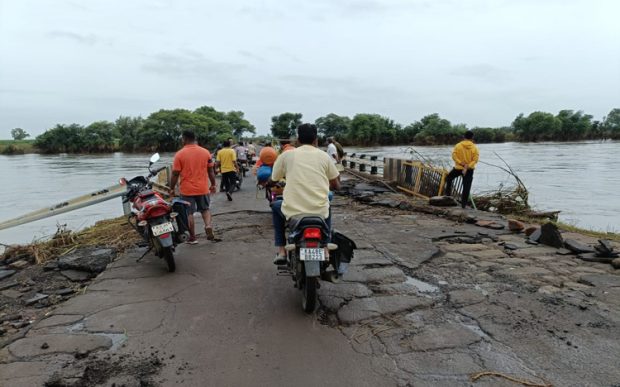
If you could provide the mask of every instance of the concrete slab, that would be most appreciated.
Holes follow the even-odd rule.
[[[459,324],[442,324],[444,325],[426,327],[422,332],[411,337],[409,341],[410,348],[414,351],[430,351],[453,348],[462,348],[481,340],[482,338],[467,328]]]

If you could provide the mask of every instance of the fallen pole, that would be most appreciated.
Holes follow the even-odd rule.
[[[117,184],[92,193],[73,198],[55,205],[25,214],[13,219],[0,222],[0,230],[5,229],[32,222],[85,207],[103,202],[123,195],[127,191],[124,185]]]

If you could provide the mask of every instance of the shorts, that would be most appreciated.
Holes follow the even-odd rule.
[[[189,214],[193,214],[198,211],[202,213],[209,210],[210,203],[210,199],[208,195],[204,195],[186,196],[182,195],[181,198],[186,201],[190,203],[189,209],[188,210]]]

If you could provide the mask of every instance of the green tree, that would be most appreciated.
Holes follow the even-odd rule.
[[[255,133],[257,128],[244,118],[244,113],[241,111],[231,111],[227,113],[226,112],[224,120],[231,126],[233,134],[237,140],[241,138],[245,132]]]
[[[84,127],[78,124],[64,125],[58,124],[53,128],[49,129],[44,133],[40,135],[35,139],[34,146],[44,153],[80,153],[85,151],[84,134]]]
[[[157,112],[152,113],[145,119],[144,123],[137,133],[137,147],[142,150],[155,151],[175,151],[180,147],[181,141],[181,135],[183,130],[194,130],[199,137],[204,131],[208,132],[208,128],[203,128],[202,122],[208,118],[195,114],[188,110],[184,109],[180,109],[168,110],[162,109]]]
[[[350,130],[351,124],[351,119],[346,116],[341,116],[331,113],[325,116],[320,117],[315,120],[315,125],[317,126],[319,133],[325,137],[334,137],[339,140],[345,138]]]
[[[572,141],[589,138],[592,128],[592,120],[593,116],[585,114],[581,111],[574,112],[573,110],[561,110],[556,117],[561,121],[561,127],[557,138],[553,138],[553,140],[566,141]]]
[[[295,113],[287,112],[271,118],[272,123],[271,128],[272,135],[276,138],[289,138],[295,136],[296,129],[302,122],[302,113]]]
[[[386,145],[393,144],[399,138],[399,134],[401,130],[401,126],[390,119],[377,114],[356,114],[351,121],[351,126],[348,137],[349,143],[364,145]]]
[[[613,108],[609,113],[603,120],[600,125],[600,129],[604,137],[615,139],[620,139],[620,108]]]
[[[11,135],[14,140],[18,141],[23,140],[30,136],[24,129],[20,128],[15,128],[11,130]]]
[[[98,121],[87,126],[82,132],[83,140],[83,147],[82,151],[90,153],[111,152],[115,150],[115,139],[114,137],[115,127],[114,123],[106,121]]]
[[[527,142],[546,141],[560,138],[562,123],[560,119],[549,113],[537,111],[532,113],[526,118],[522,113],[512,122],[512,127],[518,140]]]
[[[459,133],[459,129],[454,129],[449,121],[440,117],[438,113],[433,113],[424,117],[420,120],[419,127],[420,129],[414,138],[414,142],[420,144],[443,144],[452,143],[461,138],[463,133]],[[464,132],[465,128],[461,128],[460,131]]]
[[[137,135],[143,126],[144,120],[140,117],[133,117],[121,116],[116,120],[115,125],[116,137],[118,138],[120,149],[127,152],[132,152],[137,150]]]
[[[216,121],[225,121],[226,119],[226,113],[218,111],[214,107],[210,106],[202,106],[194,110],[194,113],[211,118]]]

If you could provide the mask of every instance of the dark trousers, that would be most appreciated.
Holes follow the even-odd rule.
[[[225,190],[227,192],[232,194],[236,181],[237,177],[235,171],[230,171],[232,172],[228,172],[222,173],[222,179],[221,190]]]
[[[469,168],[464,176],[463,174],[463,170],[453,168],[448,175],[446,179],[446,184],[445,195],[452,195],[452,184],[453,180],[460,176],[463,178],[463,183],[461,201],[462,208],[465,208],[468,202],[469,197],[473,180],[474,170]]]

